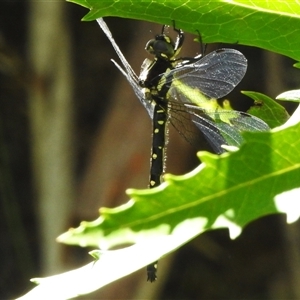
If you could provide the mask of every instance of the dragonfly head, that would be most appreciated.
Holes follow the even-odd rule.
[[[159,34],[161,35],[156,35],[155,39],[151,39],[146,45],[145,49],[151,54],[155,56],[157,58],[161,58],[167,60],[168,60],[172,59],[175,55],[175,44],[172,39],[168,36],[164,34]]]

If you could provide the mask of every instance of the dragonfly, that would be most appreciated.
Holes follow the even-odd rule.
[[[154,60],[146,58],[141,67],[140,75],[136,74],[122,53],[103,19],[100,18],[96,20],[111,43],[123,66],[123,67],[113,60],[112,61],[125,77],[133,89],[137,97],[145,108],[152,120],[152,141],[149,188],[153,188],[161,185],[165,166],[165,150],[167,138],[166,124],[171,123],[175,128],[188,142],[193,143],[199,135],[199,130],[203,133],[215,152],[220,154],[226,151],[224,145],[238,147],[243,141],[241,131],[265,131],[269,129],[268,125],[260,119],[244,112],[232,110],[228,104],[224,106],[219,105],[217,99],[224,97],[232,91],[243,78],[247,69],[247,60],[242,53],[234,49],[224,48],[216,50],[204,56],[203,51],[195,57],[178,57],[184,41],[184,34],[182,30],[175,27],[175,22],[173,22],[173,29],[177,35],[175,42],[166,32],[167,25],[163,25],[161,33],[157,35],[146,44],[146,51],[154,56]],[[157,261],[147,266],[147,281],[154,282],[157,278]]]

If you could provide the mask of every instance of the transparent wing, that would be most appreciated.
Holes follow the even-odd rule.
[[[126,78],[129,83],[132,87],[136,95],[140,101],[149,113],[151,120],[153,117],[153,106],[151,102],[145,98],[144,92],[139,84],[139,80],[138,77],[126,59],[118,46],[115,41],[108,27],[105,22],[102,18],[98,18],[97,21],[99,25],[111,43],[117,54],[124,68],[124,69],[116,62],[113,59],[112,61]]]
[[[183,62],[176,66],[175,70],[171,70],[166,79],[167,84],[170,83],[170,88],[168,94],[171,108],[169,112],[172,116],[169,120],[172,124],[189,142],[193,142],[196,130],[183,124],[188,124],[184,120],[188,118],[195,127],[202,132],[214,150],[218,153],[225,152],[221,145],[226,145],[239,146],[243,141],[241,134],[242,131],[263,131],[269,129],[268,125],[260,119],[245,113],[231,110],[225,110],[217,106],[214,100],[220,98],[231,92],[244,76],[247,68],[247,61],[243,54],[236,50],[232,49],[219,49],[193,62]],[[183,113],[185,108],[188,113]]]
[[[219,153],[223,152],[225,150],[220,146],[224,145],[236,146],[240,146],[243,141],[241,134],[241,132],[246,131],[265,131],[269,130],[269,126],[265,122],[258,118],[249,114],[243,112],[231,110],[218,112],[211,112],[203,110],[197,107],[191,107],[191,105],[188,109],[191,115],[192,122],[202,131],[216,152]]]
[[[220,49],[210,53],[194,62],[188,63],[184,63],[177,65],[175,69],[170,72],[169,78],[170,82],[174,79],[174,83],[179,82],[194,89],[198,89],[202,93],[209,98],[213,98],[217,99],[225,96],[234,89],[236,85],[240,82],[246,73],[247,65],[247,60],[241,52],[233,49]],[[169,92],[170,95],[177,93],[176,101],[191,102],[188,96],[174,91],[178,86],[175,84],[171,85]]]
[[[258,118],[249,114],[243,112],[231,110],[213,111],[208,111],[197,106],[175,102],[170,102],[171,107],[169,114],[171,115],[170,120],[171,123],[188,142],[193,143],[198,137],[197,130],[201,131],[216,153],[221,153],[225,151],[221,145],[240,146],[243,140],[241,132],[246,131],[265,131],[269,130],[269,126],[265,122]]]

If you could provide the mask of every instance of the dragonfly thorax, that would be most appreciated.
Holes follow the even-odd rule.
[[[169,60],[158,59],[156,58],[152,61],[147,61],[148,63],[149,64],[145,66],[145,69],[143,69],[139,78],[140,82],[139,82],[142,87],[146,87],[150,89],[151,91],[160,90],[159,86],[162,84],[162,81],[165,77],[169,70],[174,69],[173,63]]]
[[[169,82],[165,85],[167,75],[178,63],[178,59],[175,59],[181,48],[183,41],[184,37],[182,31],[178,29],[173,28],[178,34],[175,44],[172,38],[164,33],[165,27],[163,25],[162,33],[156,36],[147,43],[145,49],[151,54],[156,57],[152,60],[146,59],[143,64],[141,69],[141,73],[139,77],[139,84],[144,88],[148,88],[148,90],[152,96],[157,96],[161,98],[167,97],[166,96],[171,83],[170,81],[171,77],[169,77]]]

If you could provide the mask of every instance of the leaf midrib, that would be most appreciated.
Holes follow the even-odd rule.
[[[128,228],[128,227],[132,228],[141,224],[146,224],[144,223],[157,220],[167,215],[171,215],[178,212],[193,208],[205,202],[215,200],[225,195],[238,190],[248,188],[252,185],[252,186],[269,179],[292,171],[300,168],[300,162],[291,166],[266,174],[254,179],[245,181],[234,186],[218,192],[210,195],[209,196],[205,196],[200,199],[190,202],[184,204],[176,207],[165,210],[163,212],[153,215],[149,216],[148,218],[144,218],[141,220],[139,220],[122,225],[121,228]]]

